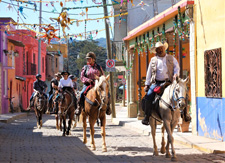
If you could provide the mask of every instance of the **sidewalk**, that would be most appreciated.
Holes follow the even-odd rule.
[[[1,122],[4,123],[9,123],[16,119],[24,117],[26,117],[28,113],[10,113],[6,114],[0,114],[0,124]]]
[[[189,132],[177,132],[177,128],[174,129],[174,133],[173,134],[174,138],[174,142],[177,143],[193,148],[209,153],[217,153],[215,154],[221,153],[225,153],[225,142],[222,142],[217,140],[204,137],[200,136],[192,135],[191,128],[191,123],[189,127]],[[116,118],[112,118],[112,121],[114,124],[124,126],[134,130],[144,135],[150,135],[151,137],[151,131],[150,126],[148,126],[142,125],[141,120],[137,120],[137,118],[127,118],[127,107],[123,107],[119,105],[121,104],[117,104],[115,105],[116,109]],[[161,130],[158,125],[156,132],[156,137],[160,138],[161,141]],[[165,138],[167,137],[165,134]]]

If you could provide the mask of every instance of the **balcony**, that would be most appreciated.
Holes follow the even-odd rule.
[[[30,63],[29,62],[24,66],[27,67],[23,70],[25,70],[23,73],[23,75],[36,75],[36,64]]]

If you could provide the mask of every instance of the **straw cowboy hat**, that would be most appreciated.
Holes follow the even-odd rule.
[[[168,44],[166,41],[164,44],[161,42],[156,42],[155,46],[151,49],[152,53],[156,53],[156,49],[160,47],[164,47],[166,51],[167,47],[168,49]]]
[[[55,72],[55,76],[61,78],[62,77],[60,72],[56,73]]]

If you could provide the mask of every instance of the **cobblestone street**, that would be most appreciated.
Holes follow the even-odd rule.
[[[31,113],[27,117],[16,120],[8,124],[0,123],[0,162],[49,162],[115,162],[172,162],[162,154],[158,156],[152,156],[153,148],[152,150],[153,145],[151,136],[144,136],[131,129],[125,127],[113,125],[110,121],[110,119],[107,120],[106,133],[106,140],[108,151],[102,154],[101,147],[102,141],[99,127],[95,127],[95,133],[96,151],[90,151],[89,127],[87,132],[88,142],[85,146],[82,142],[82,127],[79,126],[73,129],[70,136],[63,137],[61,131],[55,129],[55,120],[54,116],[44,115],[43,120],[43,127],[37,130],[35,114]],[[178,162],[224,162],[225,158],[225,154],[210,154],[204,153],[195,149],[177,144],[175,144],[175,149],[178,158]],[[158,148],[160,148],[160,142],[158,142]]]

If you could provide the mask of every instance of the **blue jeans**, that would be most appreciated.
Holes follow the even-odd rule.
[[[50,95],[49,98],[49,102],[52,100],[54,93]]]
[[[30,98],[30,103],[33,99],[33,95],[34,97],[35,92],[33,92]],[[44,92],[43,94],[47,100],[48,97]]]

